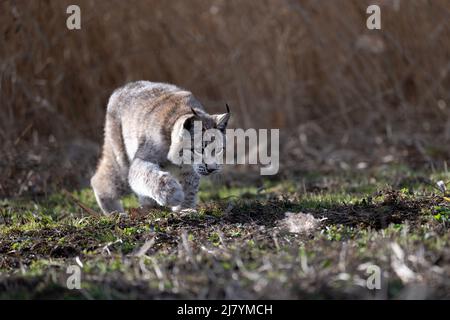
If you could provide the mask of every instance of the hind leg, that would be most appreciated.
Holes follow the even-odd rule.
[[[94,191],[97,202],[103,213],[108,214],[115,212],[122,213],[124,210],[119,199],[123,194],[123,182],[116,167],[107,157],[103,157],[94,176],[91,178],[91,185]]]

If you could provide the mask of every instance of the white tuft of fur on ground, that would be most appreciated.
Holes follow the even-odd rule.
[[[279,227],[284,231],[292,233],[308,235],[311,234],[319,228],[321,220],[316,218],[308,213],[306,214],[301,212],[297,213],[287,212],[285,214],[285,218],[279,222]]]

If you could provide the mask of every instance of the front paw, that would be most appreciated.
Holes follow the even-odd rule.
[[[158,194],[156,198],[157,201],[160,205],[165,206],[174,207],[180,205],[184,200],[184,193],[181,185],[173,178],[170,175],[166,174],[161,176],[159,183]]]

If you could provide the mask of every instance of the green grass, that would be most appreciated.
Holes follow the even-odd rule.
[[[447,173],[414,173],[403,168],[386,168],[375,172],[362,172],[328,176],[313,174],[276,181],[261,181],[256,185],[231,184],[226,186],[207,181],[201,185],[199,212],[186,215],[173,214],[167,210],[138,211],[136,197],[130,196],[123,200],[130,216],[94,216],[78,204],[100,212],[91,190],[86,189],[67,194],[54,194],[44,198],[4,200],[0,202],[0,298],[64,298],[68,299],[179,298],[395,298],[416,295],[420,298],[449,298],[450,253],[448,232],[450,204],[433,185],[438,180],[450,181]],[[306,232],[291,232],[285,212],[312,214],[317,224]],[[383,273],[381,290],[369,290],[365,285],[369,264],[379,265]],[[81,263],[81,290],[69,290],[66,285],[68,266]],[[406,280],[399,266],[408,268],[413,276]],[[413,289],[419,284],[426,287],[426,291]],[[150,243],[146,252],[140,252],[141,247]]]

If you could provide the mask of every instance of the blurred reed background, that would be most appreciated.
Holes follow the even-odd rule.
[[[323,170],[364,168],[373,164],[396,162],[427,168],[444,164],[449,154],[447,146],[450,139],[450,2],[446,0],[263,0],[259,1],[211,0],[135,0],[131,1],[109,0],[2,0],[0,6],[0,196],[45,192],[52,183],[75,186],[84,185],[95,166],[102,137],[103,118],[108,97],[115,88],[129,81],[142,79],[174,83],[192,90],[210,112],[222,112],[227,101],[233,109],[232,127],[281,128],[281,170]],[[375,31],[366,29],[366,9],[369,4],[380,4],[382,12],[382,30]],[[66,9],[71,3],[81,6],[82,30],[72,32],[66,28]]]

